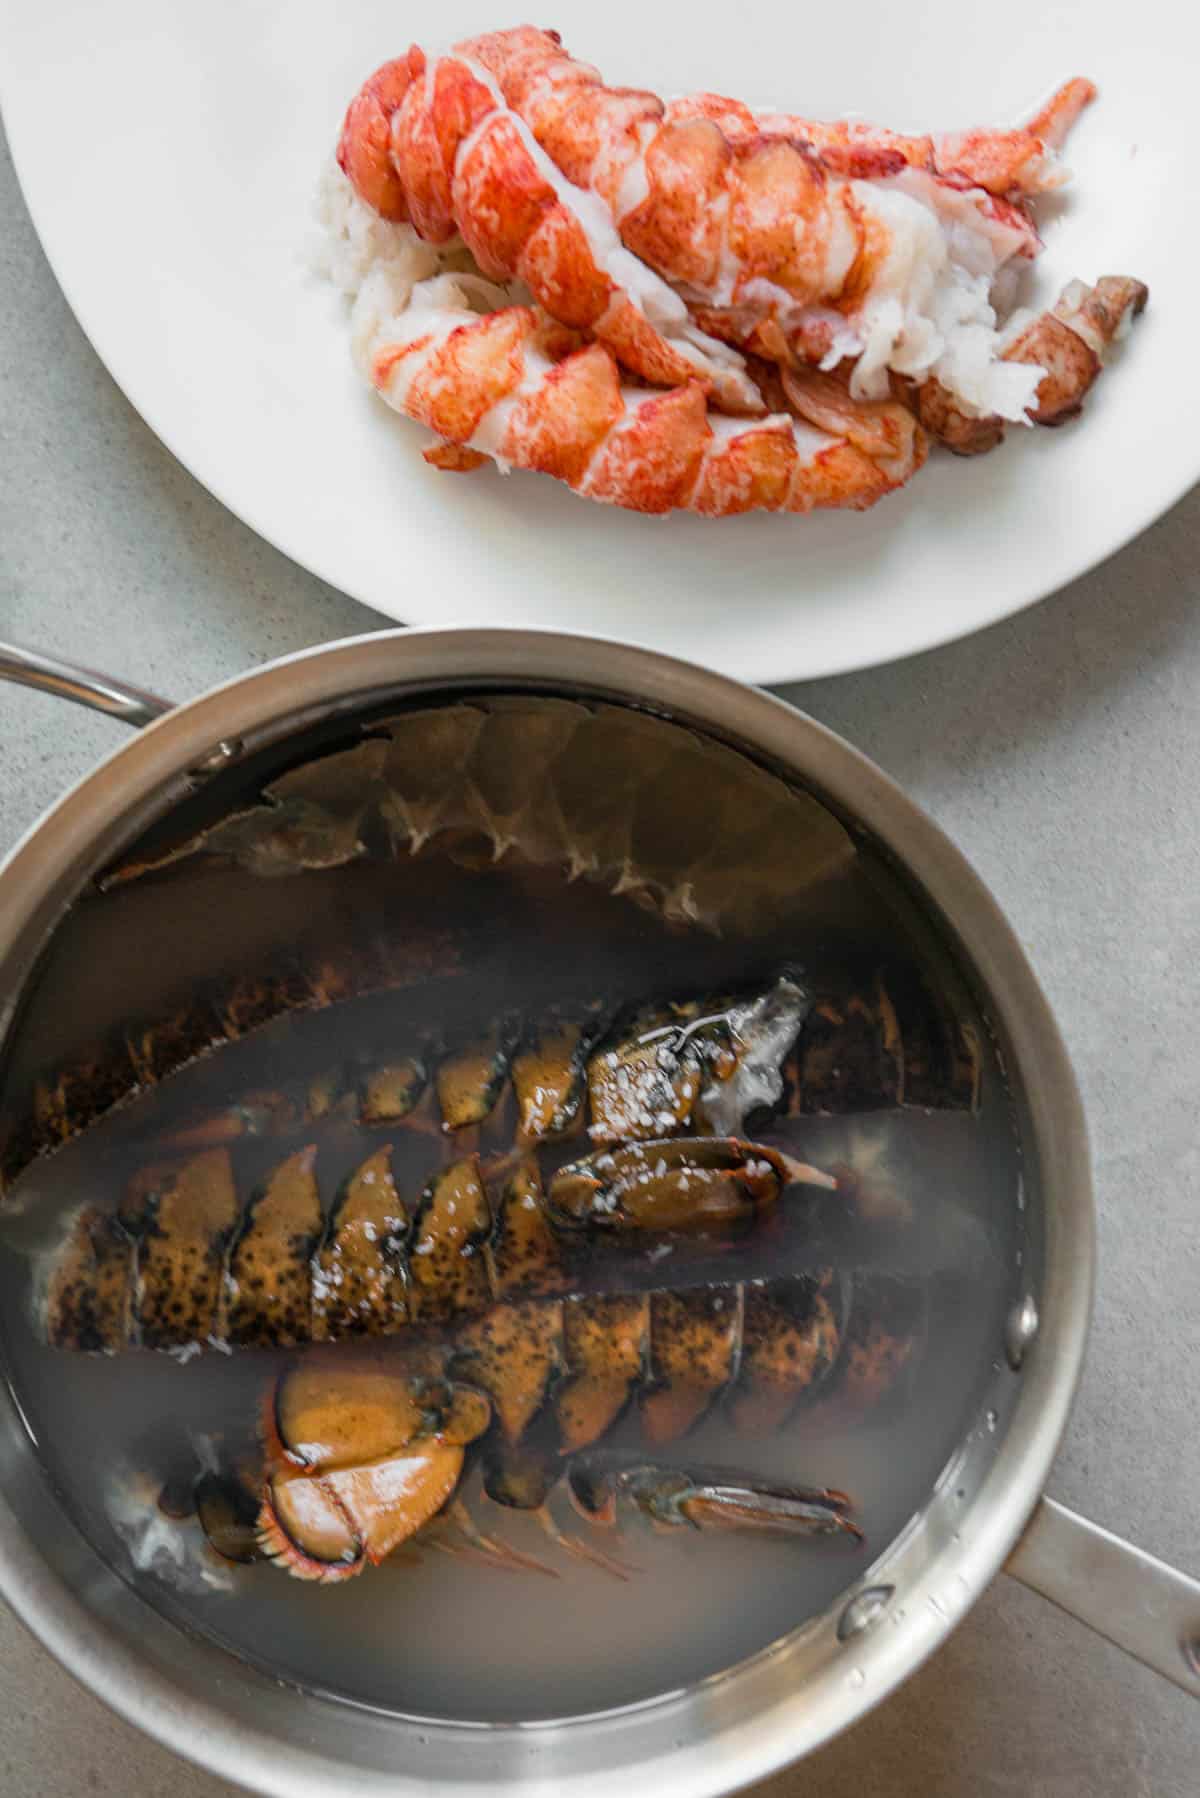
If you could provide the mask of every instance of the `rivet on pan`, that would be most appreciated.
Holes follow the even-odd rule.
[[[865,1589],[850,1600],[842,1614],[838,1624],[837,1633],[839,1640],[845,1641],[865,1631],[878,1617],[894,1595],[895,1587],[890,1585],[883,1585]]]
[[[218,774],[235,762],[243,752],[243,744],[240,738],[221,741],[209,752],[188,769],[189,780],[204,781]]]
[[[1007,1357],[1010,1367],[1015,1371],[1020,1369],[1026,1352],[1036,1337],[1040,1322],[1036,1304],[1032,1297],[1028,1295],[1009,1312],[1005,1330],[1005,1344]]]

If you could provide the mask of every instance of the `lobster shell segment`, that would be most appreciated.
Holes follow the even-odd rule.
[[[571,1373],[554,1395],[563,1454],[569,1454],[596,1441],[611,1427],[626,1405],[645,1365],[650,1330],[650,1299],[648,1294],[616,1294],[566,1299],[563,1306],[563,1354]]]
[[[346,1182],[332,1215],[327,1235],[311,1262],[313,1340],[358,1335],[381,1335],[400,1327],[408,1320],[407,1275],[402,1252],[408,1232],[407,1212],[392,1175],[390,1148],[378,1149]]]
[[[132,1286],[132,1327],[143,1347],[176,1349],[206,1336],[219,1301],[225,1241],[238,1219],[239,1207],[231,1162],[225,1149],[215,1149],[195,1157],[181,1167],[146,1170],[129,1195],[142,1212],[138,1222]]]
[[[233,1346],[289,1346],[308,1340],[311,1334],[309,1255],[323,1228],[324,1220],[315,1173],[316,1148],[308,1147],[295,1153],[274,1170],[251,1203],[229,1256],[225,1281],[226,1304],[225,1339]]]
[[[649,1442],[657,1444],[675,1440],[687,1434],[735,1377],[742,1334],[743,1293],[739,1286],[685,1292],[657,1291],[651,1295],[650,1382],[641,1393],[640,1410],[643,1433]]]
[[[110,1211],[89,1204],[74,1215],[66,1237],[44,1277],[36,1304],[46,1318],[49,1337],[58,1346],[79,1351],[115,1353],[129,1343],[131,1323],[130,1288],[134,1244],[118,1218]]]
[[[731,1400],[731,1417],[736,1429],[744,1435],[768,1435],[782,1425],[804,1396],[820,1386],[836,1361],[842,1341],[831,1301],[831,1280],[825,1275],[799,1276],[788,1282],[749,1281],[744,1292],[741,1371],[738,1387]]]

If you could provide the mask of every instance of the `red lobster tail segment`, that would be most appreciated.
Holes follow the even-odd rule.
[[[789,415],[775,414],[759,420],[733,419],[710,413],[699,381],[664,393],[625,385],[615,358],[599,343],[562,353],[555,333],[533,310],[512,308],[466,321],[458,311],[412,310],[381,323],[370,354],[370,380],[389,405],[427,425],[446,441],[509,466],[555,475],[583,496],[650,514],[685,508],[714,518],[758,509],[797,513],[828,507],[866,508],[910,478],[926,457],[926,437],[910,412],[899,403],[886,408],[895,441],[873,454]]]

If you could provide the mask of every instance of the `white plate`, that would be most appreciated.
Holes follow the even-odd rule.
[[[520,22],[494,0],[450,0],[426,14],[378,0],[0,0],[0,73],[5,117],[21,182],[48,255],[79,320],[120,385],[167,446],[229,507],[292,557],[351,594],[400,620],[568,626],[636,639],[760,681],[808,677],[885,661],[975,630],[1037,599],[1121,547],[1200,475],[1200,384],[1192,335],[1200,284],[1193,178],[1200,14],[1176,0],[1011,0],[999,14],[989,0],[859,0],[855,6],[762,5],[733,13],[689,0],[557,0],[552,13],[568,48],[618,82],[677,92],[706,87],[821,117],[856,112],[908,129],[1013,122],[1068,74],[1090,74],[1103,90],[1069,145],[1077,182],[1047,227],[1038,298],[1074,275],[1133,273],[1151,283],[1152,305],[1080,422],[1058,432],[1013,432],[1002,450],[971,463],[940,455],[909,489],[865,515],[650,520],[584,503],[544,477],[436,474],[417,454],[426,436],[364,391],[350,367],[340,301],[306,272],[310,195],[347,101],[366,72],[416,39],[434,47],[470,32]]]

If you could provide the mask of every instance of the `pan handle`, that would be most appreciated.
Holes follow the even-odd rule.
[[[1042,1499],[1006,1565],[1006,1571],[1139,1661],[1194,1696],[1200,1697],[1200,1583],[1048,1498]]]
[[[136,727],[146,726],[173,709],[171,702],[161,697],[93,671],[14,645],[0,642],[0,679],[51,693],[118,719]]]

